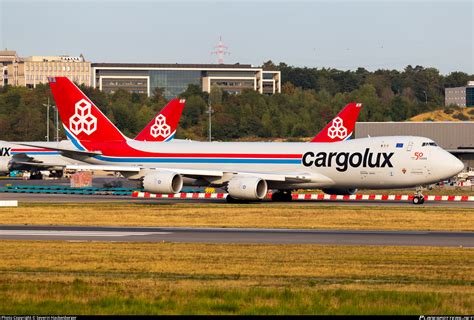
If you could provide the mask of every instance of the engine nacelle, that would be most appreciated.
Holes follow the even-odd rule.
[[[356,193],[358,189],[354,188],[337,189],[335,188],[328,188],[326,189],[322,189],[323,192],[330,195],[352,195]]]
[[[144,176],[143,181],[143,186],[144,190],[148,192],[160,194],[173,193],[177,193],[181,191],[183,185],[183,181],[182,176],[177,173],[173,172],[165,171],[149,174]]]
[[[0,157],[0,172],[2,173],[6,173],[10,172],[12,168],[11,166],[11,162],[12,158],[10,157]]]
[[[266,181],[260,178],[251,176],[235,176],[228,182],[227,190],[230,196],[235,199],[244,200],[260,200],[264,198],[267,194],[268,188]]]

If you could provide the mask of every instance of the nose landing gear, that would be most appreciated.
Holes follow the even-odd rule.
[[[416,188],[416,192],[414,196],[413,197],[413,201],[412,199],[413,204],[419,205],[417,204],[423,204],[425,200],[424,197],[424,195],[422,193],[422,188],[421,186]]]

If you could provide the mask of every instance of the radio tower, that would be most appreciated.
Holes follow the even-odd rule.
[[[214,47],[216,50],[211,52],[211,55],[215,54],[218,58],[218,64],[224,64],[224,55],[230,55],[230,52],[226,51],[228,50],[228,47],[222,43],[222,36],[220,36],[218,45]]]

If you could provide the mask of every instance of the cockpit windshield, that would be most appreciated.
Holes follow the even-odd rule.
[[[434,142],[423,142],[422,145],[422,147],[429,146],[436,146],[438,145]]]

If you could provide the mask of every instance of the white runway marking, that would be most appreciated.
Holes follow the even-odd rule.
[[[54,231],[30,230],[32,231],[24,230],[0,230],[0,236],[58,236],[65,237],[63,236],[72,237],[117,237],[138,236],[142,236],[162,234],[169,234],[172,232],[131,232],[109,231]]]

